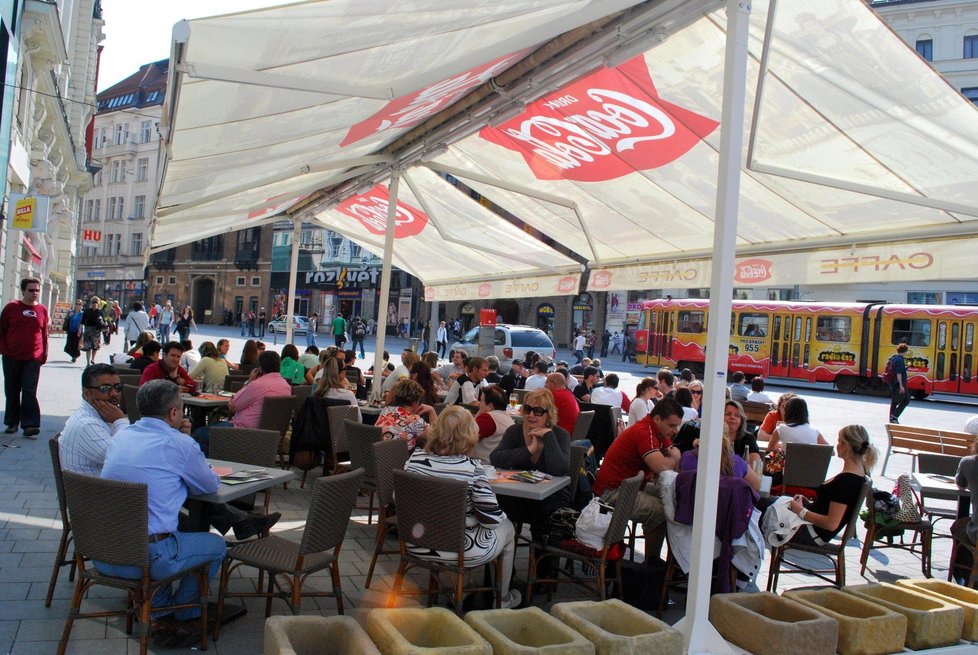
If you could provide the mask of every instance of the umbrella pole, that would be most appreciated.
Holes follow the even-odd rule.
[[[299,244],[301,237],[302,220],[296,217],[293,221],[293,231],[291,247],[291,252],[289,286],[287,306],[286,311],[286,321],[285,344],[293,343],[293,328],[297,287]]]
[[[372,383],[371,398],[377,400],[381,399],[381,387],[384,379],[382,373],[384,365],[383,354],[385,344],[387,323],[387,311],[389,300],[396,213],[398,197],[400,174],[395,168],[391,176],[387,222],[385,235],[380,294],[377,307],[377,330],[375,348],[374,375]]]

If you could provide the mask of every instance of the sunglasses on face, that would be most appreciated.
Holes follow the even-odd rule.
[[[690,390],[690,393],[693,395],[702,395],[704,391],[700,390]]]
[[[546,414],[548,410],[542,407],[537,407],[531,406],[524,404],[522,408],[523,413],[528,415],[532,413],[534,415],[538,417],[542,417]]]
[[[93,390],[97,390],[102,393],[106,394],[113,390],[122,393],[124,384],[120,383],[114,384],[104,384],[96,386],[87,387],[88,389]]]

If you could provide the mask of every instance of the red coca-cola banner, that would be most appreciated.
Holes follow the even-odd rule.
[[[371,233],[380,236],[385,236],[390,196],[388,190],[384,185],[379,184],[366,193],[353,196],[336,206],[337,211],[356,219]],[[395,240],[420,234],[428,223],[428,218],[424,212],[398,200],[395,219]]]
[[[653,169],[669,163],[683,155],[715,129],[720,123],[660,98],[652,82],[644,57],[640,55],[614,69],[603,69],[531,104],[523,114],[495,128],[487,127],[479,131],[482,138],[522,154],[536,178],[545,180],[562,179],[591,182],[614,179],[636,171]]]
[[[367,119],[351,127],[340,145],[344,147],[375,134],[392,129],[403,129],[415,126],[505,69],[526,53],[522,51],[502,57],[470,70],[428,86],[416,92],[393,100],[382,109]]]
[[[740,261],[736,264],[735,281],[739,283],[748,283],[757,284],[766,281],[772,277],[772,272],[773,264],[770,260],[759,258],[753,258]]]

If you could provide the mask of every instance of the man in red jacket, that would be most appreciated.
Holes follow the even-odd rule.
[[[178,341],[170,341],[163,346],[162,355],[159,360],[146,366],[143,370],[140,381],[140,386],[148,381],[156,379],[167,379],[178,385],[182,393],[192,393],[196,391],[196,383],[179,363],[184,351],[183,347]]]
[[[48,355],[48,336],[49,318],[47,309],[40,303],[41,281],[36,278],[23,278],[20,283],[23,299],[9,302],[0,313],[0,352],[5,383],[6,404],[4,422],[6,426],[5,433],[11,434],[17,431],[19,424],[23,427],[24,436],[35,439],[40,431],[40,410],[36,394],[41,366],[46,363]]]

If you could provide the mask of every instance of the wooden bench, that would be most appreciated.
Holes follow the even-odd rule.
[[[892,451],[911,455],[913,459],[912,471],[917,469],[917,453],[932,453],[957,456],[962,457],[974,454],[974,444],[976,436],[969,433],[929,428],[918,427],[895,424],[885,424],[888,440],[888,445],[882,468],[881,475],[885,475],[885,470]]]
[[[764,420],[768,413],[774,409],[774,405],[770,403],[747,401],[743,401],[741,404],[744,410],[747,420],[748,426],[752,427],[759,426]]]

